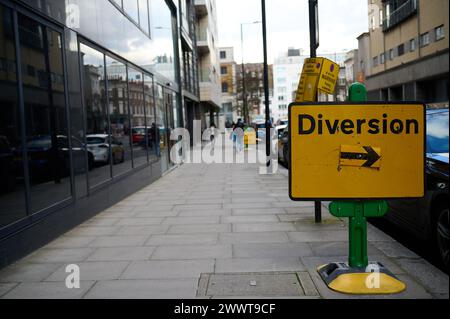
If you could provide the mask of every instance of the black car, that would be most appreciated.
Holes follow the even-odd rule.
[[[390,210],[385,218],[409,233],[420,239],[428,242],[430,246],[437,254],[446,269],[449,270],[449,207],[448,202],[449,194],[448,190],[449,176],[449,109],[427,110],[427,139],[426,162],[426,195],[424,199],[416,200],[395,200],[389,201]]]
[[[287,168],[289,168],[289,160],[290,156],[289,149],[289,132],[287,127],[283,130],[278,132],[278,160],[282,162],[285,166]]]

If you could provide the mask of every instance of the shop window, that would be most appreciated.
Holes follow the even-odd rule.
[[[84,104],[86,120],[86,135],[89,165],[90,169],[89,174],[90,187],[94,187],[110,179],[111,177],[111,171],[109,163],[110,155],[110,141],[109,137],[110,133],[106,100],[104,57],[102,53],[84,44],[80,44],[80,54],[82,61],[82,75],[84,99]]]
[[[130,116],[128,100],[127,70],[126,65],[106,55],[106,73],[109,102],[109,115],[111,134],[111,148],[110,161],[112,165],[113,176],[118,176],[132,169],[132,152],[131,137]],[[119,98],[118,91],[122,92]],[[109,73],[114,74],[109,77]]]

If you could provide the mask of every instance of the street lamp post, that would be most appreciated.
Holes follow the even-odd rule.
[[[318,0],[309,0],[309,18],[310,40],[310,57],[313,58],[317,57],[316,51],[319,46],[319,37],[318,14]],[[315,201],[315,223],[322,223],[322,218],[321,201]],[[316,94],[316,100],[318,100],[317,96]]]
[[[247,99],[246,92],[245,73],[244,56],[243,33],[243,26],[246,25],[257,24],[262,22],[260,21],[253,21],[255,22],[246,23],[242,23],[240,24],[241,30],[241,66],[242,80],[243,100],[243,112],[244,120],[247,124],[249,121],[249,115]]]
[[[267,39],[266,16],[266,7],[265,0],[261,0],[262,16],[262,22],[263,44],[264,66],[264,83],[265,105],[265,120],[266,134],[265,132],[266,140],[266,164],[267,168],[271,168],[271,129],[270,112],[269,89],[268,69],[267,46]]]

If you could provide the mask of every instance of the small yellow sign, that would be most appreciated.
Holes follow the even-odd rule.
[[[339,73],[339,69],[340,71],[339,65],[327,59],[324,59],[322,66],[321,72],[318,85],[318,90],[322,91],[329,94],[333,94],[335,90],[336,82],[337,84]]]
[[[424,104],[378,103],[292,103],[289,108],[289,127],[291,156],[289,173],[290,177],[290,197],[294,200],[378,199],[399,198],[420,198],[424,196],[425,134],[425,108]]]
[[[296,97],[296,102],[313,102],[317,100],[316,96],[318,90],[322,91],[329,94],[333,94],[339,73],[339,66],[335,63],[325,58],[308,58],[310,59],[305,59],[299,84]]]

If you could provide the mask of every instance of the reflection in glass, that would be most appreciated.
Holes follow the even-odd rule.
[[[146,122],[149,129],[149,158],[150,162],[156,161],[159,156],[160,150],[160,132],[156,124],[155,110],[153,88],[153,79],[151,76],[144,74],[144,90],[145,104]]]
[[[134,167],[138,167],[147,162],[147,149],[149,145],[149,134],[145,116],[145,107],[143,89],[144,89],[143,82],[143,73],[134,69],[129,67],[128,70],[128,78],[129,94],[130,112],[132,116],[132,137],[133,151]]]
[[[131,137],[130,116],[128,106],[128,97],[127,70],[124,64],[110,57],[106,56],[106,65],[107,83],[109,103],[109,110],[111,130],[111,152],[113,168],[113,176],[117,176],[132,169],[132,154]]]
[[[152,27],[152,37],[154,40],[154,49],[155,57],[152,64],[153,64],[152,71],[157,72],[171,80],[175,79],[174,47],[172,20],[172,15],[171,11],[164,0],[150,0],[151,15],[150,19]]]
[[[138,0],[123,0],[123,8],[126,13],[137,23],[139,22],[138,4]]]
[[[21,129],[17,91],[17,86],[15,50],[12,16],[11,10],[1,5],[0,6],[0,115],[0,214],[0,228],[25,217],[26,213],[23,172]]]
[[[163,88],[159,85],[157,85],[155,93],[156,94],[155,98],[156,104],[156,126],[158,130],[160,139],[159,144],[159,155],[161,158],[162,172],[167,171],[168,167],[168,149],[167,151],[168,145],[167,139],[166,122],[166,108],[164,102]]]
[[[109,162],[110,155],[109,148],[109,130],[107,108],[106,104],[105,85],[104,55],[101,53],[83,44],[80,44],[80,54],[82,62],[82,73],[85,112],[86,116],[86,133],[89,168],[90,168],[89,175],[90,186],[94,187],[110,179],[111,173]]]
[[[148,0],[138,0],[139,2],[139,17],[140,27],[147,33],[149,33],[149,17],[148,4]]]
[[[64,78],[62,59],[62,41],[61,34],[50,29],[41,24],[22,15],[19,15],[19,34],[21,58],[23,71],[23,85],[25,108],[28,161],[31,187],[31,212],[37,212],[70,197],[71,193],[70,172],[71,165],[70,160],[70,150],[66,142],[68,134],[68,126],[66,114]]]

